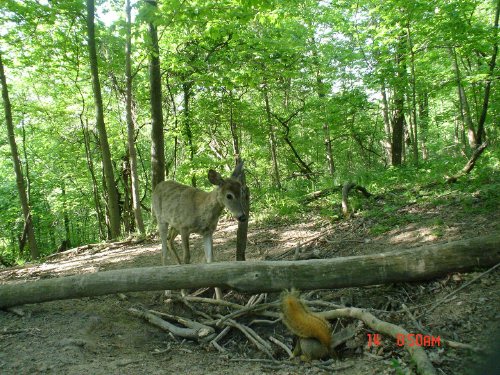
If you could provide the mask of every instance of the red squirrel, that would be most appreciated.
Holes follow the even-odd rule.
[[[296,291],[282,293],[281,299],[282,319],[284,323],[292,333],[298,336],[298,340],[293,352],[294,356],[299,356],[301,360],[306,361],[324,358],[331,354],[331,330],[328,321],[322,317],[310,311],[304,303],[300,299]]]

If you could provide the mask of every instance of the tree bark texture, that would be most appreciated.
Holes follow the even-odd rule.
[[[94,163],[92,158],[92,154],[90,146],[90,137],[89,133],[88,126],[83,120],[83,109],[80,115],[80,120],[85,149],[87,163],[87,167],[89,171],[91,177],[92,183],[92,187],[95,210],[97,215],[97,219],[99,226],[99,230],[100,238],[105,238],[105,228],[102,226],[105,221],[101,206],[99,194],[99,188],[95,172]]]
[[[132,114],[132,85],[131,50],[132,46],[131,37],[131,9],[130,0],[126,0],[126,16],[127,20],[126,37],[126,59],[125,63],[126,73],[126,109],[127,131],[127,137],[129,156],[132,193],[132,208],[137,229],[141,234],[145,234],[145,230],[140,202],[139,180],[137,162],[137,154],[135,146],[135,126]]]
[[[324,141],[326,157],[329,172],[330,176],[334,176],[335,172],[335,165],[333,155],[333,149],[331,137],[330,132],[330,128],[327,119],[325,118],[323,123]],[[317,70],[316,77],[316,86],[318,97],[320,100],[320,104],[323,109],[323,113],[326,115],[324,112],[327,88],[323,81],[323,78],[321,72],[319,60],[316,47],[316,42],[313,40],[315,47],[313,50],[314,60],[313,60]]]
[[[157,28],[152,21],[149,25],[149,35],[151,44],[150,48],[149,59],[150,100],[152,125],[151,134],[151,151],[152,191],[158,183],[164,181],[165,177],[165,160],[163,123],[161,77]],[[156,1],[146,1],[151,6],[157,7]]]
[[[236,261],[245,261],[246,257],[246,251],[248,232],[248,223],[250,219],[250,191],[246,183],[245,171],[243,167],[240,177],[242,188],[242,201],[243,209],[247,216],[247,218],[244,222],[238,221],[237,237],[236,242]],[[234,121],[233,110],[233,96],[231,91],[230,93],[230,127],[232,138],[233,150],[235,157],[235,165],[238,165],[242,161],[241,157],[239,143],[240,145],[236,122]]]
[[[486,120],[490,95],[491,87],[492,80],[494,79],[494,73],[496,65],[496,60],[498,52],[498,34],[500,10],[500,0],[497,0],[496,5],[496,10],[494,24],[494,35],[493,52],[489,64],[489,76],[486,82],[484,91],[483,102],[482,108],[478,123],[478,127],[476,137],[477,145],[479,145],[483,142],[484,134],[485,134],[484,127]]]
[[[470,108],[464,87],[463,86],[460,69],[458,63],[455,49],[450,47],[450,52],[452,59],[453,66],[457,88],[457,90],[459,101],[460,114],[462,121],[466,128],[468,137],[469,147],[474,150],[477,146],[477,141],[475,132]]]
[[[404,34],[400,38],[396,52],[397,75],[394,87],[394,111],[392,125],[391,155],[392,159],[392,166],[401,166],[403,159],[403,145],[405,120],[404,113],[404,96],[406,76],[406,70],[404,58]]]
[[[30,249],[30,254],[32,259],[37,259],[39,256],[39,251],[35,237],[32,218],[25,184],[22,169],[15,137],[11,106],[2,57],[0,53],[0,82],[2,86],[2,94],[7,131],[13,162],[16,179],[16,183],[19,196],[25,224],[27,237]]]
[[[98,69],[98,63],[96,50],[95,29],[94,19],[95,9],[94,0],[87,0],[87,22],[88,44],[90,66],[95,105],[96,109],[96,126],[99,136],[99,140],[102,156],[103,171],[106,184],[108,211],[109,209],[110,235],[111,239],[116,239],[120,234],[120,214],[118,200],[118,194],[114,179],[114,175],[108,138],[104,118],[104,113]]]
[[[387,97],[387,90],[386,85],[384,79],[382,79],[381,82],[382,107],[382,110],[384,122],[384,134],[385,136],[382,142],[385,152],[386,158],[386,162],[389,163],[392,161],[392,146],[391,148],[392,142],[392,128],[389,116],[389,107]]]
[[[500,260],[500,234],[493,235],[378,254],[328,259],[319,259],[299,261],[255,261],[181,265],[161,267],[149,267],[108,271],[28,282],[0,284],[0,308],[6,308],[18,305],[56,300],[96,296],[124,292],[179,289],[209,287],[226,287],[245,293],[276,292],[285,289],[296,288],[302,290],[327,289],[374,285],[385,283],[406,282],[431,279],[452,272],[464,272],[481,267],[487,267],[497,264]]]
[[[407,28],[407,41],[410,54],[410,70],[411,74],[410,78],[411,90],[411,115],[413,127],[410,127],[412,135],[412,146],[414,163],[417,167],[419,163],[418,138],[418,125],[417,110],[416,87],[415,57],[415,52],[413,46],[413,42],[411,32],[410,24],[408,21]]]
[[[274,182],[275,186],[280,190],[282,189],[281,184],[278,165],[277,156],[277,151],[275,131],[274,127],[272,123],[271,112],[269,101],[269,98],[267,84],[265,84],[264,91],[265,108],[267,116],[268,129],[269,133],[269,137],[271,152],[272,170]]]
[[[192,82],[185,82],[182,84],[183,90],[184,114],[183,116],[184,130],[187,142],[189,153],[189,159],[191,163],[191,168],[194,168],[193,163],[196,152],[195,147],[193,141],[193,135],[191,127],[190,101],[191,94]],[[193,187],[197,186],[196,174],[192,173],[191,179],[191,183]]]

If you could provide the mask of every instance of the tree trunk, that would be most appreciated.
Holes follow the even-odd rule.
[[[265,108],[267,116],[268,127],[270,144],[271,151],[272,171],[275,186],[280,190],[282,189],[278,167],[277,154],[276,140],[275,131],[274,127],[272,123],[271,112],[269,101],[267,84],[265,84],[264,91]]]
[[[151,149],[152,191],[158,183],[164,181],[165,177],[165,159],[164,142],[163,123],[162,100],[161,77],[157,28],[153,22],[149,22],[149,35],[151,44],[150,48],[149,59],[150,98],[152,124],[151,137]],[[156,11],[157,6],[157,2],[153,0],[149,0],[146,6],[153,6]]]
[[[178,161],[178,154],[179,142],[177,133],[178,127],[178,115],[177,108],[174,96],[172,92],[171,87],[169,83],[168,74],[166,77],[166,85],[170,100],[173,112],[174,122],[174,147],[172,164],[173,166],[172,178],[175,179]]]
[[[17,145],[15,139],[14,126],[12,117],[12,113],[6,78],[1,53],[0,55],[0,82],[2,86],[2,93],[5,117],[8,137],[13,161],[16,178],[16,183],[18,191],[26,229],[26,233],[30,250],[31,259],[37,259],[39,256],[39,252],[35,236],[31,213],[23,175]]]
[[[320,101],[320,105],[322,109],[322,113],[325,117],[323,124],[323,132],[326,158],[329,174],[333,177],[335,173],[335,165],[333,155],[333,149],[331,137],[330,132],[330,128],[328,122],[326,118],[325,107],[325,100],[327,89],[323,81],[319,59],[317,49],[317,45],[315,40],[313,38],[312,42],[314,46],[313,51],[313,63],[316,68],[316,88],[318,97]]]
[[[477,145],[479,145],[483,142],[484,134],[484,127],[486,119],[491,88],[491,83],[494,78],[494,74],[496,63],[496,59],[498,52],[498,31],[500,11],[500,0],[497,0],[497,3],[493,31],[494,29],[494,39],[493,52],[489,64],[489,77],[488,77],[485,85],[483,101],[481,113],[479,118],[477,132],[476,137]]]
[[[125,233],[130,234],[135,230],[135,224],[133,211],[132,206],[132,188],[130,166],[130,158],[127,147],[127,153],[122,157],[121,163],[120,176],[122,181],[123,187],[123,195],[122,218]]]
[[[408,22],[407,27],[407,38],[408,46],[410,53],[410,65],[411,75],[410,79],[411,87],[411,101],[412,129],[412,147],[414,163],[417,167],[419,163],[418,138],[418,130],[417,111],[416,88],[415,57],[415,53],[413,47],[413,41],[411,35],[410,25]]]
[[[183,88],[184,114],[183,118],[184,122],[184,129],[188,146],[189,152],[189,159],[191,163],[191,168],[194,168],[193,164],[195,153],[195,148],[193,142],[193,136],[191,128],[190,113],[190,101],[192,82],[184,82],[182,86]],[[193,173],[191,177],[191,182],[193,187],[197,187],[196,175]]]
[[[225,287],[246,293],[277,292],[293,288],[302,290],[329,289],[383,284],[383,283],[406,282],[432,279],[453,272],[463,272],[496,265],[500,260],[500,238],[497,234],[485,237],[481,237],[379,254],[299,261],[271,261],[227,262],[138,268],[98,272],[91,274],[69,276],[22,283],[18,282],[0,285],[0,309],[23,304],[137,291],[167,290],[208,287]]]
[[[459,100],[460,116],[461,114],[462,121],[467,130],[468,141],[470,149],[475,149],[477,146],[477,141],[468,101],[462,82],[460,71],[458,64],[456,53],[455,49],[451,47],[449,49],[451,54],[457,89]]]
[[[333,177],[335,173],[335,162],[333,156],[333,149],[331,137],[330,133],[330,128],[328,122],[325,120],[323,124],[324,140],[327,161],[329,174]]]
[[[62,181],[61,192],[63,204],[63,218],[65,233],[65,238],[64,242],[66,249],[70,248],[71,246],[70,224],[70,222],[67,207],[66,186],[66,184],[64,180]]]
[[[91,176],[93,196],[95,209],[97,215],[97,219],[99,227],[99,234],[101,239],[105,239],[105,232],[103,226],[104,220],[99,194],[99,188],[95,172],[94,163],[92,157],[90,146],[90,140],[88,127],[85,123],[83,119],[83,109],[80,115],[80,121],[84,143],[87,165],[89,172]]]
[[[98,63],[96,49],[95,30],[94,17],[95,7],[94,0],[86,0],[87,4],[87,21],[88,43],[90,66],[95,105],[96,109],[96,125],[99,136],[100,145],[102,156],[103,169],[107,192],[107,204],[109,212],[110,230],[110,239],[115,239],[120,236],[120,214],[118,200],[118,194],[114,179],[114,175],[109,144],[104,119],[104,114],[99,77],[98,70]]]
[[[381,86],[382,102],[382,106],[383,104],[382,110],[384,122],[384,131],[385,137],[383,141],[382,141],[385,152],[386,158],[387,163],[391,163],[392,159],[391,147],[392,143],[392,129],[390,120],[389,115],[389,109],[387,97],[387,91],[385,82],[382,78]]]
[[[131,37],[131,9],[130,0],[126,0],[126,52],[125,56],[126,84],[126,110],[127,132],[128,151],[129,155],[132,198],[132,207],[137,230],[143,235],[145,234],[145,230],[140,202],[139,179],[137,165],[137,155],[135,145],[135,126],[132,114],[132,87],[131,50],[132,46]]]
[[[427,91],[423,90],[419,95],[418,104],[418,112],[420,128],[420,136],[422,156],[422,160],[427,160],[428,156],[428,152],[426,144],[429,122],[429,112],[428,99],[428,95]]]
[[[405,125],[404,106],[404,96],[406,84],[406,67],[404,55],[405,49],[405,35],[400,35],[400,36],[397,46],[395,58],[396,60],[396,78],[394,86],[394,111],[392,123],[392,140],[391,144],[392,164],[394,166],[398,166],[402,165],[404,152],[404,129]]]
[[[250,217],[250,191],[246,183],[245,169],[243,168],[241,172],[240,178],[242,186],[242,201],[243,209],[247,216],[247,220],[243,222],[238,221],[237,237],[236,244],[236,261],[245,261],[246,257],[246,251],[248,232],[248,224]],[[232,91],[230,91],[230,127],[232,138],[234,157],[235,155],[235,165],[238,165],[242,160],[241,158],[237,128],[233,115],[233,98]]]

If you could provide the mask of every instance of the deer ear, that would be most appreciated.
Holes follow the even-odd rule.
[[[208,173],[208,179],[211,184],[220,186],[222,185],[224,181],[220,174],[214,170],[210,169]]]
[[[236,166],[233,172],[232,173],[231,178],[239,180],[241,176],[243,167],[243,160],[241,160]]]

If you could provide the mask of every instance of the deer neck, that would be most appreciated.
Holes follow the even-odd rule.
[[[221,214],[224,207],[224,205],[220,202],[218,197],[219,193],[219,187],[217,187],[209,193],[208,198],[208,203],[207,205],[212,214],[218,218]]]

